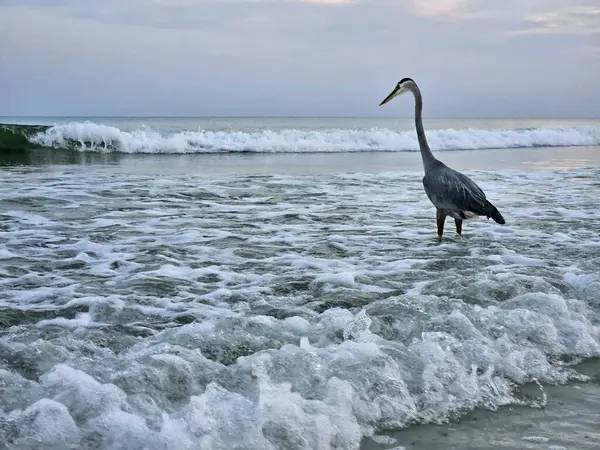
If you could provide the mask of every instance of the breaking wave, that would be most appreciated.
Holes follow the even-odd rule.
[[[193,130],[170,133],[164,133],[145,127],[129,131],[124,131],[116,127],[88,122],[75,122],[52,126],[12,125],[0,125],[0,150],[11,149],[47,148],[96,152],[142,153],[165,153],[169,154],[247,152],[266,153],[356,152],[367,151],[417,151],[419,147],[415,131],[396,131],[384,128],[303,130],[291,129],[273,131],[268,129],[251,132],[229,130],[225,131]],[[428,131],[428,142],[434,150],[464,150],[567,146],[591,146],[600,145],[600,127],[590,126],[579,127],[521,128],[496,130],[474,129],[441,129]]]

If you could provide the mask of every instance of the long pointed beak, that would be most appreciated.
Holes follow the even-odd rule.
[[[402,89],[400,88],[395,88],[380,104],[379,106],[381,106],[387,103],[395,97],[401,94],[402,93]]]

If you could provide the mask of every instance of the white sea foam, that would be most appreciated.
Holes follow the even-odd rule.
[[[544,404],[543,390],[537,399],[519,397],[514,386],[530,382],[560,383],[587,379],[565,363],[600,355],[599,262],[600,228],[598,170],[479,173],[473,175],[509,220],[504,229],[483,219],[467,221],[460,239],[450,229],[442,246],[435,243],[435,214],[419,183],[423,174],[365,174],[204,178],[192,175],[160,177],[89,170],[84,178],[79,171],[55,168],[49,174],[18,168],[0,172],[0,196],[12,206],[2,215],[0,305],[8,323],[0,338],[0,440],[15,448],[177,449],[181,448],[322,450],[357,449],[365,436],[419,422],[442,422],[478,407],[494,409],[509,403]],[[68,209],[47,206],[58,200],[80,206]],[[517,439],[535,443],[537,438],[520,434]],[[406,444],[387,439],[386,446]]]
[[[524,436],[522,439],[522,440],[530,442],[542,443],[546,443],[549,442],[550,439],[547,438],[542,436]]]
[[[397,441],[396,439],[388,436],[382,435],[376,435],[371,437],[372,440],[377,443],[382,444],[390,445],[396,443]]]
[[[193,130],[169,134],[163,134],[149,128],[141,128],[128,132],[115,127],[87,122],[79,122],[54,126],[30,138],[31,142],[52,148],[72,148],[80,150],[101,152],[112,151],[127,153],[207,153],[230,152],[344,152],[367,151],[415,151],[419,149],[415,131],[395,131],[388,129],[329,129],[309,131],[294,129],[275,131],[266,129],[254,132]],[[600,145],[600,127],[582,126],[578,127],[491,130],[479,129],[445,129],[428,131],[428,139],[431,147],[437,150],[492,149],[549,146],[589,146]]]

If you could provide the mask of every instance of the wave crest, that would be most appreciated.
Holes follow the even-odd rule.
[[[75,122],[45,128],[34,133],[29,130],[25,137],[31,145],[50,148],[100,152],[145,153],[170,153],[174,154],[191,153],[247,152],[268,153],[395,151],[417,151],[419,147],[415,131],[396,131],[384,128],[307,130],[289,129],[275,131],[267,129],[251,132],[229,131],[192,130],[166,134],[145,127],[130,131],[123,131],[116,127],[88,122]],[[580,127],[563,127],[491,130],[477,129],[450,129],[428,130],[427,135],[430,146],[435,150],[464,150],[566,146],[589,146],[600,145],[600,127],[584,126]]]

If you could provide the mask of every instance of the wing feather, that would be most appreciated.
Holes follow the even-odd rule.
[[[444,166],[427,174],[423,179],[423,184],[427,194],[436,207],[453,210],[466,211],[470,211],[477,214],[486,214],[488,209],[489,201],[487,201],[485,193],[475,182],[465,175],[459,172]]]

